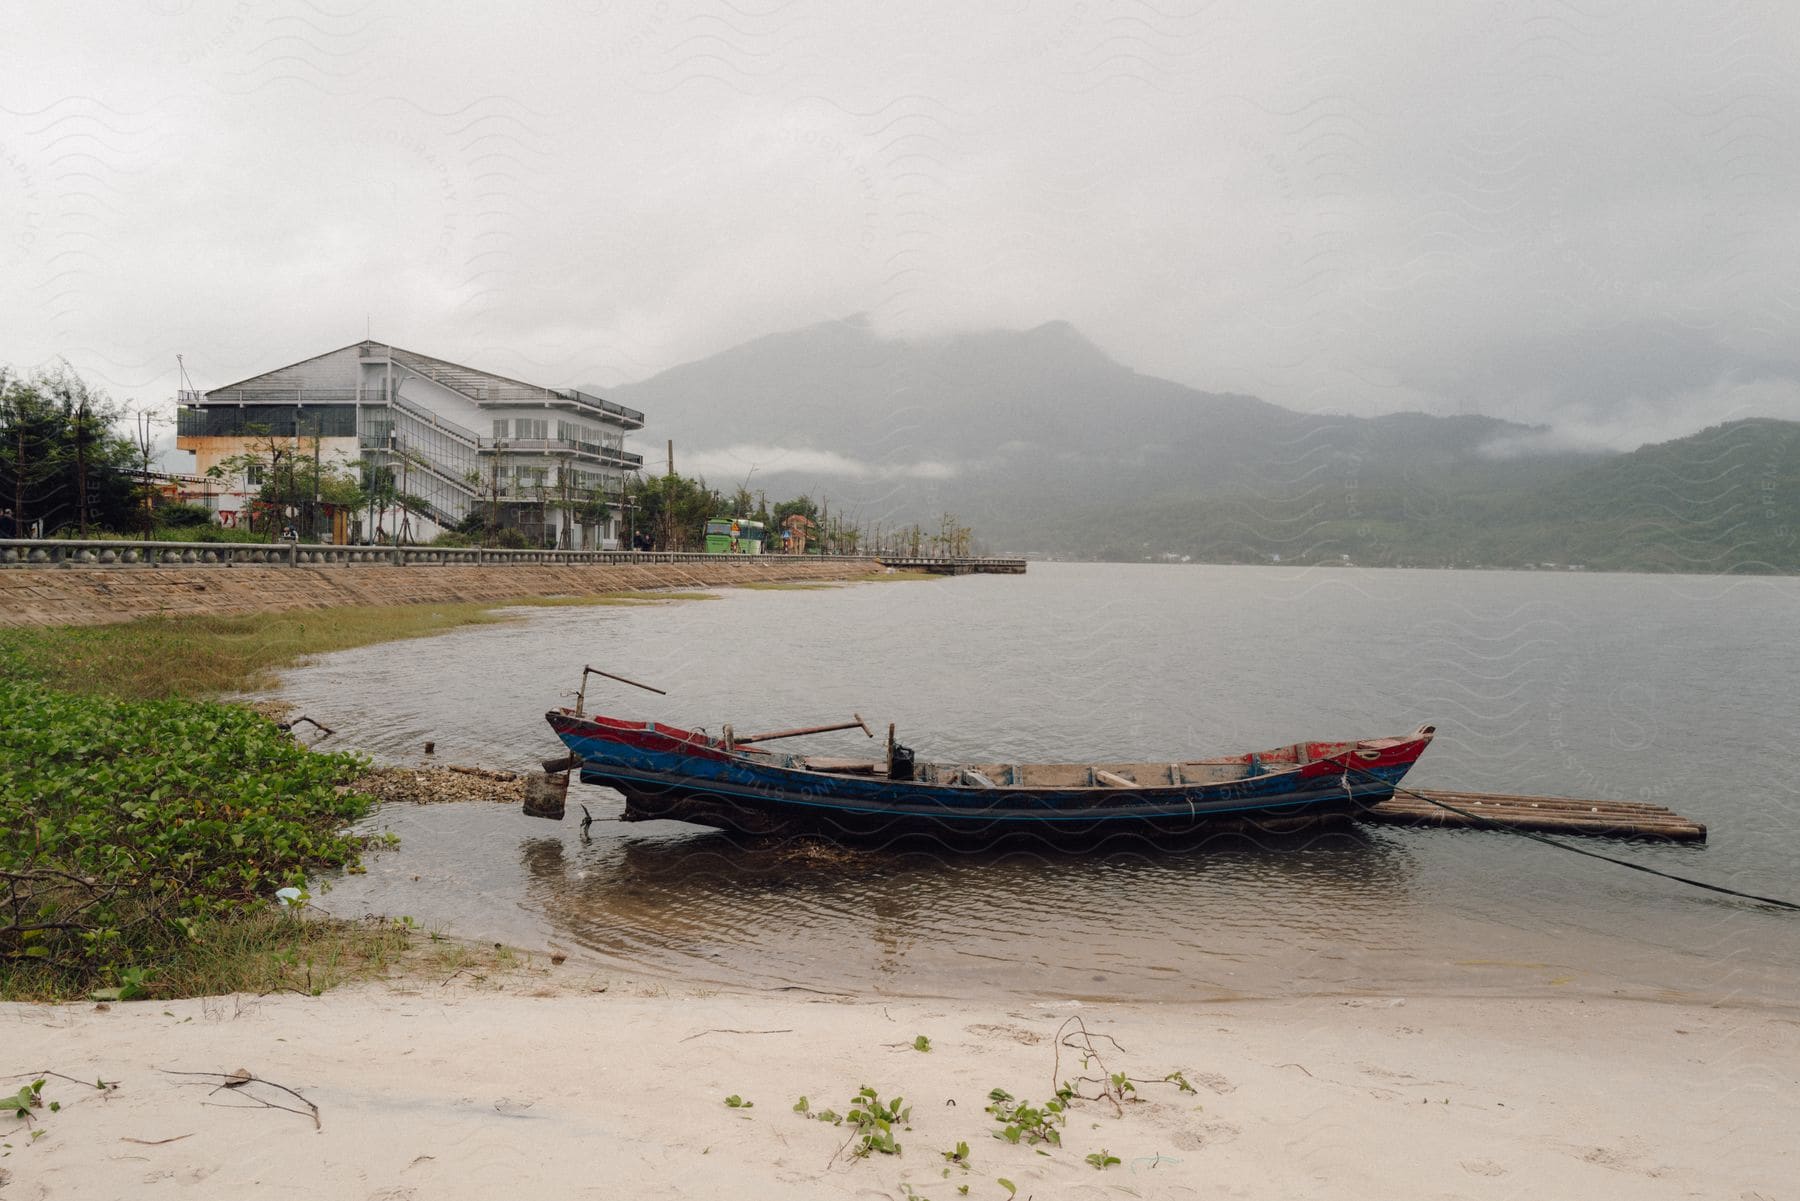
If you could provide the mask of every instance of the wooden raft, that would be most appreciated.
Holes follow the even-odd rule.
[[[1707,827],[1661,806],[1637,802],[1426,790],[1411,790],[1422,796],[1470,811],[1496,826],[1540,832],[1685,841],[1705,841]],[[1480,828],[1485,824],[1403,793],[1370,807],[1361,818],[1378,823]]]

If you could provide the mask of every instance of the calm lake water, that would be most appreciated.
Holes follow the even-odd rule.
[[[1577,844],[1756,893],[1800,898],[1799,579],[1033,564],[1030,574],[794,591],[728,591],[707,602],[533,610],[522,621],[328,656],[287,676],[279,695],[341,731],[332,744],[404,764],[435,739],[438,761],[526,769],[560,750],[541,715],[572,692],[585,662],[669,689],[668,699],[595,681],[590,707],[703,727],[774,728],[864,716],[873,727],[893,720],[922,759],[1173,759],[1322,738],[1389,735],[1434,722],[1440,736],[1407,782],[1420,786],[1658,801],[1709,824],[1707,845]],[[707,831],[673,823],[597,823],[584,843],[574,820],[554,825],[499,806],[386,806],[370,822],[403,840],[323,899],[332,913],[408,915],[427,927],[530,947],[556,945],[629,971],[738,985],[901,994],[1176,999],[1331,992],[1611,993],[1791,1001],[1800,995],[1800,916],[1694,890],[1499,833],[1371,827],[1280,842],[1223,839],[1196,852],[1052,858],[1020,852],[968,855],[748,852]],[[619,811],[616,794],[576,784],[569,799],[603,818]],[[868,746],[858,732],[812,740],[820,754]]]

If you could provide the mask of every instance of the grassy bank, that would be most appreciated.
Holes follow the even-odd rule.
[[[157,618],[99,627],[0,629],[0,986],[0,1000],[70,999],[104,988],[124,998],[295,988],[307,992],[389,968],[408,942],[400,926],[301,919],[277,906],[275,893],[325,871],[357,868],[365,844],[344,828],[366,813],[372,801],[347,787],[367,766],[359,756],[308,752],[262,715],[213,698],[267,684],[274,673],[310,655],[438,633],[458,626],[500,620],[495,608],[537,604],[630,604],[709,595],[658,592],[485,604],[424,605],[211,617]]]
[[[82,695],[134,699],[213,696],[265,687],[279,670],[311,655],[436,634],[459,626],[505,620],[493,611],[504,607],[625,604],[709,598],[705,593],[621,592],[596,597],[524,598],[507,602],[338,608],[324,611],[288,611],[231,616],[151,618],[113,625],[72,627],[0,628],[0,679],[28,680]]]

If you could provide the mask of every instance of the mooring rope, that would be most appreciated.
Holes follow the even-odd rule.
[[[1754,901],[1790,910],[1800,911],[1800,903],[1746,892],[1673,873],[1569,844],[1542,834],[1506,825],[1487,816],[1470,811],[1395,784],[1393,790],[1470,819],[1485,826],[1524,837],[1556,848],[1671,880],[1701,889]],[[1350,772],[1356,772],[1385,785],[1386,781],[1373,773],[1346,762],[1342,765]]]

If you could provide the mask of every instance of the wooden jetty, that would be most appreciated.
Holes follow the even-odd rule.
[[[1637,802],[1410,789],[1372,807],[1362,815],[1364,820],[1380,823],[1475,828],[1486,825],[1537,832],[1680,841],[1705,841],[1706,826],[1658,805]],[[1429,802],[1436,801],[1479,816],[1472,818]]]
[[[884,566],[896,569],[915,570],[947,575],[982,574],[1026,574],[1026,560],[1022,558],[982,557],[962,557],[958,558],[877,554],[875,558]]]

